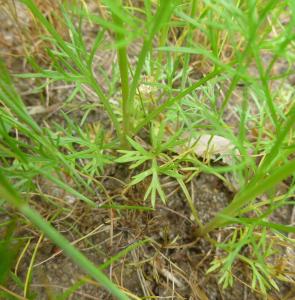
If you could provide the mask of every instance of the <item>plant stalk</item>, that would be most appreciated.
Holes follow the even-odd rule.
[[[131,113],[132,109],[132,105],[129,100],[129,90],[128,67],[128,63],[127,46],[118,46],[117,52],[120,74],[121,81],[122,103],[122,114],[123,118],[122,131],[122,146],[125,147],[128,145],[127,136],[130,136],[132,133],[132,117]],[[114,23],[119,26],[123,28],[123,23],[121,19],[113,13],[112,16]],[[116,38],[117,42],[121,42],[125,40],[125,35],[121,33],[117,33]],[[118,1],[120,6],[122,1]]]
[[[18,209],[22,213],[37,227],[51,240],[63,250],[66,255],[67,255],[88,274],[94,279],[96,280],[101,284],[111,293],[118,299],[123,300],[130,300],[101,270],[90,261],[62,235],[47,222],[42,218],[40,214],[29,206],[26,202],[21,199],[16,191],[6,179],[0,171],[0,196],[2,197],[9,203]]]
[[[250,181],[244,189],[239,193],[236,196],[231,203],[214,217],[208,224],[204,226],[203,230],[200,230],[200,235],[202,236],[207,234],[216,228],[222,226],[227,223],[226,216],[235,217],[238,213],[241,208],[259,195],[271,188],[276,184],[291,175],[295,173],[295,159],[292,160],[279,168],[270,175],[263,180],[257,183],[257,181],[255,180]]]

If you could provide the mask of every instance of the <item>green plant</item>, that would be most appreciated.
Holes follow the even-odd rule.
[[[261,290],[265,295],[267,291],[272,285],[275,289],[279,289],[273,278],[275,278],[274,270],[273,266],[266,264],[267,259],[273,255],[272,244],[266,245],[267,234],[265,228],[262,232],[261,236],[255,236],[254,231],[254,227],[249,226],[244,229],[238,229],[234,231],[228,242],[218,244],[218,248],[227,252],[226,256],[222,258],[215,258],[210,269],[208,269],[208,273],[212,272],[217,269],[220,269],[220,277],[219,282],[225,288],[233,285],[233,276],[232,271],[234,262],[236,262],[238,258],[246,263],[251,270],[253,275],[251,286],[254,290],[259,283],[259,290]],[[250,254],[254,257],[248,256],[240,255],[241,249],[246,247],[252,248],[253,253]]]
[[[47,49],[50,66],[42,66],[33,57],[29,57],[31,72],[13,75],[15,80],[37,79],[33,93],[39,97],[44,88],[60,83],[72,85],[60,107],[59,117],[63,121],[37,122],[14,86],[4,62],[0,61],[0,150],[2,175],[0,185],[2,198],[10,203],[58,245],[88,273],[121,299],[127,299],[125,295],[55,230],[46,223],[28,204],[32,193],[39,193],[44,201],[58,210],[57,214],[70,211],[66,203],[61,205],[37,185],[40,177],[77,199],[83,201],[92,208],[105,207],[116,210],[149,211],[155,209],[158,199],[165,203],[167,199],[161,181],[164,176],[177,182],[185,197],[198,228],[198,237],[209,239],[216,248],[223,251],[223,256],[216,257],[208,272],[219,270],[221,284],[225,287],[233,284],[235,263],[239,261],[245,264],[251,273],[251,286],[265,294],[269,288],[278,289],[277,276],[268,260],[277,250],[277,243],[266,244],[274,235],[277,242],[281,234],[295,233],[294,226],[271,222],[270,217],[278,208],[293,204],[295,172],[294,147],[295,141],[294,128],[295,120],[294,91],[286,82],[292,71],[291,66],[294,61],[294,45],[295,6],[293,1],[226,1],[146,0],[136,4],[118,0],[110,1],[104,0],[99,6],[101,13],[90,11],[83,1],[64,2],[60,7],[69,39],[62,37],[33,0],[20,0],[49,35],[41,37],[51,46]],[[201,172],[214,174],[227,185],[237,189],[232,201],[205,225],[186,186]],[[150,198],[152,207],[142,207],[140,203],[133,205],[117,204],[100,181],[107,166],[113,164],[129,164],[129,170],[135,173],[126,188],[140,184],[146,187],[143,193],[143,200]],[[197,154],[198,142],[204,134],[226,139],[232,147],[215,156]],[[95,60],[98,52],[116,54],[116,59],[110,63],[111,73],[104,64],[98,66]],[[214,241],[213,231],[233,226],[229,238],[223,242]],[[83,37],[86,26],[92,26],[97,32],[90,43]],[[98,127],[88,127],[87,121],[91,113],[100,114]],[[289,190],[277,196],[277,185],[285,180]],[[83,279],[62,295],[62,300],[84,284]],[[281,59],[288,65],[284,73],[277,73],[275,67]],[[103,193],[108,203],[104,205],[97,204],[97,193]],[[9,247],[11,235],[7,235],[3,245]],[[286,236],[286,241],[292,245],[292,239]],[[289,22],[282,22],[287,13]],[[29,279],[23,290],[28,291]],[[250,249],[250,254],[243,252],[245,248]],[[227,178],[232,175],[233,183]],[[109,118],[105,122],[104,113]],[[121,194],[127,191],[125,186]],[[5,275],[9,267],[5,266]],[[93,96],[95,101],[88,101]]]
[[[151,136],[151,149],[148,151],[143,148],[139,143],[129,138],[127,139],[134,150],[122,150],[118,152],[124,154],[115,161],[119,163],[128,163],[132,162],[129,169],[134,169],[145,163],[149,162],[150,167],[142,172],[134,176],[129,186],[135,185],[145,180],[151,176],[151,181],[145,193],[144,198],[145,201],[150,195],[152,206],[155,207],[156,201],[156,195],[158,194],[163,202],[166,202],[165,196],[159,180],[159,176],[166,175],[176,179],[181,179],[183,176],[177,172],[178,167],[176,162],[171,160],[165,153],[171,149],[175,149],[179,143],[178,139],[180,135],[180,132],[166,141],[164,141],[165,125],[163,122],[158,128],[152,127],[150,132]],[[162,161],[162,165],[158,165],[159,160]]]

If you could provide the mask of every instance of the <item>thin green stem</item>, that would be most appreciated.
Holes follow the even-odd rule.
[[[103,273],[78,250],[62,235],[40,216],[38,212],[33,209],[20,198],[18,194],[2,174],[0,172],[0,195],[8,202],[12,205],[16,207],[22,213],[37,227],[51,240],[57,245],[78,265],[87,273],[93,278],[99,282],[111,293],[118,299],[125,300],[130,299],[113,283]]]
[[[41,242],[43,238],[43,234],[41,234],[34,249],[30,262],[28,269],[28,270],[25,281],[24,290],[24,297],[28,297],[29,293],[29,289],[32,277],[33,266],[35,261],[38,250]]]
[[[136,91],[139,81],[140,77],[145,61],[147,55],[152,45],[153,39],[156,33],[158,32],[164,21],[166,21],[171,11],[169,7],[171,3],[171,0],[167,0],[165,1],[161,1],[161,3],[156,14],[153,19],[153,24],[149,32],[147,37],[144,41],[138,60],[136,68],[133,79],[131,84],[128,103],[129,103],[131,111],[130,113],[133,117],[133,104]]]
[[[122,144],[123,142],[123,136],[122,134],[120,125],[118,120],[108,100],[98,85],[97,81],[96,80],[93,75],[92,73],[91,75],[90,82],[90,86],[99,97],[103,104],[103,105],[107,112],[109,117],[111,120],[113,124],[116,131],[117,135],[121,142]]]
[[[197,211],[193,202],[193,200],[188,191],[185,184],[182,179],[177,179],[177,180],[185,195],[190,208],[193,216],[197,225],[199,226],[201,231],[203,230],[203,225],[201,221]]]
[[[122,146],[126,147],[128,143],[126,137],[130,135],[130,132],[132,124],[132,116],[130,115],[131,107],[129,96],[129,90],[128,67],[128,61],[127,50],[126,46],[120,46],[117,50],[118,59],[120,72],[121,83],[122,99],[122,107],[123,125],[122,123],[123,131],[123,144]],[[113,13],[112,16],[115,24],[119,26],[119,27],[123,27],[123,21]],[[117,33],[116,38],[118,42],[125,40],[125,35],[121,33]]]
[[[175,97],[168,100],[156,109],[147,115],[145,119],[135,128],[134,133],[135,134],[140,130],[152,120],[159,116],[163,111],[169,108],[178,102],[197,88],[201,86],[208,81],[216,76],[222,72],[222,70],[221,69],[217,69],[207,75],[189,87],[185,89],[181,92]]]
[[[216,228],[221,226],[228,221],[222,216],[228,216],[232,217],[236,216],[240,209],[249,202],[256,197],[274,186],[279,182],[291,175],[295,173],[295,159],[292,160],[275,171],[269,176],[257,183],[256,180],[250,182],[233,200],[230,205],[229,205],[216,215],[204,228],[200,233],[204,235],[208,233]]]

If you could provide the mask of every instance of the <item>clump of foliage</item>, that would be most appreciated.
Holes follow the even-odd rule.
[[[144,0],[132,5],[127,1],[102,1],[100,12],[92,12],[83,1],[65,2],[60,6],[68,37],[63,37],[40,10],[33,0],[20,0],[47,34],[41,37],[51,46],[46,50],[51,67],[43,67],[32,57],[28,58],[32,72],[12,75],[15,80],[36,79],[35,94],[40,93],[46,86],[59,82],[71,84],[71,88],[61,108],[62,124],[37,122],[29,112],[19,92],[15,88],[3,60],[0,66],[0,152],[1,166],[0,179],[1,211],[8,209],[6,203],[16,208],[91,276],[98,281],[119,299],[128,299],[127,295],[114,284],[32,208],[29,202],[31,192],[37,191],[36,178],[45,178],[91,207],[99,206],[94,200],[97,180],[109,164],[129,164],[129,168],[136,172],[127,188],[145,182],[149,183],[143,194],[146,206],[153,209],[158,201],[167,202],[161,182],[162,176],[168,176],[177,182],[184,193],[201,236],[213,240],[212,232],[217,229],[232,227],[229,237],[223,242],[211,241],[221,254],[215,258],[208,272],[219,271],[221,284],[225,287],[233,284],[233,269],[237,261],[244,263],[252,273],[251,286],[265,294],[269,288],[279,289],[276,280],[292,280],[282,272],[278,274],[269,261],[281,242],[292,244],[291,234],[295,232],[294,226],[270,222],[270,216],[281,207],[293,204],[295,167],[294,152],[295,138],[294,129],[295,119],[294,92],[287,82],[294,56],[295,5],[293,1],[228,1]],[[232,201],[207,224],[203,223],[185,185],[201,172],[215,174],[226,183],[228,174],[233,176],[238,188]],[[234,147],[226,154],[231,156],[231,164],[217,165],[197,155],[194,147],[202,134],[225,137]],[[87,126],[87,117],[99,109],[107,121],[101,121],[99,129],[92,131]],[[110,61],[111,74],[107,73],[103,66],[96,63],[96,55],[116,52],[115,61]],[[92,26],[97,32],[91,44],[84,39],[83,32],[87,26]],[[277,195],[277,185],[288,178],[288,191]],[[280,59],[287,63],[284,73],[276,73],[275,66]],[[75,120],[71,116],[74,110],[82,113],[82,118]],[[9,234],[0,247],[10,243],[13,235]],[[90,93],[96,100],[90,103],[85,101]],[[235,114],[233,123],[229,122],[228,113]],[[70,185],[62,174],[66,174],[74,184]],[[250,249],[248,257],[242,251],[246,246]]]

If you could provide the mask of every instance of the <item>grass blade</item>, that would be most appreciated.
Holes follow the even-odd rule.
[[[124,293],[120,291],[118,287],[113,283],[91,262],[78,250],[63,236],[57,231],[47,222],[33,209],[22,200],[3,175],[4,174],[0,173],[0,195],[8,202],[17,208],[21,212],[37,227],[51,240],[57,245],[78,265],[87,273],[93,278],[99,282],[111,293],[116,297],[121,300],[127,300],[129,299]]]

